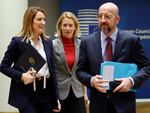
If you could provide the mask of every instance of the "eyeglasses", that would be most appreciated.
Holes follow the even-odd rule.
[[[113,17],[113,15],[98,15],[98,19],[103,20],[101,19],[107,20],[111,20]]]

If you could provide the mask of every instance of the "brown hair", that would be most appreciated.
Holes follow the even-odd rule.
[[[38,7],[29,7],[26,11],[23,18],[23,26],[21,32],[19,34],[20,36],[24,38],[24,37],[28,38],[32,36],[33,34],[33,30],[32,26],[33,20],[37,13],[38,12],[40,11],[41,12],[46,16],[46,14],[44,10],[42,8]],[[45,33],[43,32],[41,35],[44,37],[46,37]]]

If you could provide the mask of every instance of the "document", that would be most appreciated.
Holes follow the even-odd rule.
[[[113,75],[114,77],[114,66],[105,65],[107,66],[103,66],[103,73],[102,77],[103,75],[103,80],[113,81],[114,79]],[[107,89],[108,91],[109,87],[109,83],[103,83],[103,88],[104,86],[106,90]]]
[[[39,71],[46,62],[45,60],[38,52],[32,45],[28,44],[27,43],[26,50],[24,52],[17,61],[14,65],[16,66],[14,67],[18,67],[21,68],[24,72],[28,71],[31,67],[37,72]]]

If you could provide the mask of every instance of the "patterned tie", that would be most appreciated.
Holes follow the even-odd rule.
[[[111,61],[112,59],[112,42],[111,44],[112,39],[109,37],[106,38],[107,43],[106,48],[106,61]]]

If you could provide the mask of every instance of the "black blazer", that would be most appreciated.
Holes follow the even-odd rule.
[[[82,38],[81,41],[80,52],[78,65],[76,73],[79,80],[84,84],[91,89],[91,96],[90,105],[91,113],[106,113],[107,107],[106,98],[106,94],[98,92],[95,88],[91,87],[91,82],[90,84],[91,77],[97,75],[95,74],[100,74],[100,64],[103,62],[102,55],[100,32],[98,32],[92,34],[86,38]],[[134,63],[138,65],[139,71],[132,77],[135,83],[134,88],[138,88],[149,76],[150,78],[150,61],[145,57],[143,48],[140,44],[140,39],[136,36],[131,34],[127,34],[126,32],[118,30],[114,53],[112,61],[116,62],[129,63]],[[121,93],[117,92],[112,94],[112,100],[116,109],[119,113],[135,113],[135,93],[133,92]]]
[[[33,90],[32,83],[28,85],[24,85],[22,81],[21,83],[21,75],[23,74],[23,70],[20,69],[20,68],[13,66],[12,66],[22,54],[25,50],[27,44],[26,41],[22,41],[23,38],[19,37],[13,37],[2,60],[0,67],[0,71],[7,76],[11,78],[11,82],[9,98],[9,104],[20,109],[22,109],[26,104],[29,100],[28,98],[31,98],[31,95],[33,95]],[[48,65],[50,73],[50,80],[49,78],[47,82],[48,82],[49,86],[47,86],[49,95],[49,99],[54,103],[52,103],[52,107],[57,107],[58,92],[56,78],[54,70],[53,61],[53,53],[52,42],[50,39],[46,40],[42,38],[42,41],[46,55]],[[32,87],[32,91],[31,89]]]

